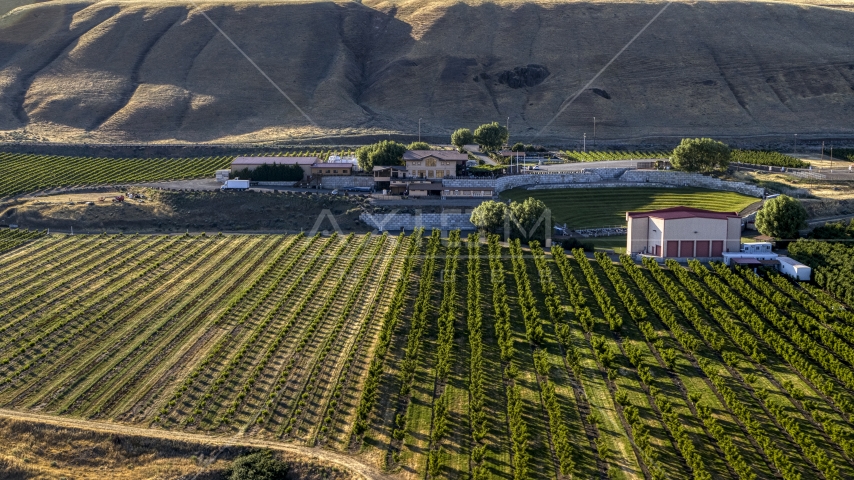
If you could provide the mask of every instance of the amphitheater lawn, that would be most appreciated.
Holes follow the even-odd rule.
[[[677,206],[687,206],[718,211],[740,211],[759,199],[733,192],[727,192],[696,188],[629,188],[586,188],[534,190],[514,189],[501,193],[501,199],[508,200],[521,201],[528,197],[533,197],[543,201],[552,211],[552,223],[566,224],[571,228],[600,227],[616,225],[625,225],[625,212],[630,211],[645,211]]]

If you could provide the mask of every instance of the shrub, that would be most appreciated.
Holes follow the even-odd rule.
[[[288,465],[272,455],[272,451],[265,450],[236,458],[231,467],[231,474],[228,480],[280,480],[284,479],[289,469]]]

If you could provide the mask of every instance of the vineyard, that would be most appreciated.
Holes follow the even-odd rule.
[[[776,275],[733,270],[718,264],[637,263],[625,256],[618,259],[519,243],[435,233],[406,236],[155,235],[37,236],[0,255],[0,403],[1,407],[213,435],[254,437],[338,450],[403,478],[515,479],[543,478],[854,479],[854,368],[854,321],[841,288],[826,290]],[[803,254],[825,263],[828,287],[846,280],[829,275],[836,264],[825,257],[845,254],[817,249]]]
[[[621,151],[599,150],[589,150],[585,151],[563,151],[569,161],[584,162],[608,161],[623,160],[656,159],[668,159],[672,153],[671,151]]]
[[[791,156],[772,151],[746,150],[739,150],[737,149],[732,151],[732,156],[731,161],[747,164],[769,166],[793,168],[809,168],[809,163]]]
[[[42,236],[46,233],[43,232],[18,229],[4,229],[0,231],[0,254],[8,250],[11,250]]]
[[[74,187],[118,184],[201,178],[213,178],[216,170],[229,168],[234,156],[222,156],[199,158],[116,158],[74,157],[8,153],[0,153],[0,166],[5,174],[0,180],[0,199],[11,196],[59,187]],[[325,161],[331,154],[346,155],[352,153],[348,150],[303,150],[260,154],[260,156],[316,156]]]
[[[590,150],[586,151],[563,151],[569,161],[586,162],[655,159],[668,159],[672,155],[672,151],[620,151],[598,150]],[[795,168],[809,168],[809,163],[782,153],[772,151],[732,149],[731,161],[755,165]],[[845,149],[839,149],[838,158],[848,158],[847,155],[854,159],[854,154]]]

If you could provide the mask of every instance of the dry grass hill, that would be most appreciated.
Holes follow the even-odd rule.
[[[435,1],[431,0],[295,1],[53,0],[15,8],[0,19],[0,130],[7,139],[32,138],[63,142],[217,142],[320,138],[391,133],[415,134],[419,117],[425,134],[445,137],[453,128],[509,119],[513,138],[530,138],[559,111],[563,102],[592,78],[665,4],[661,2],[603,1]],[[540,141],[574,141],[592,132],[592,116],[597,116],[597,137],[615,139],[690,135],[755,136],[796,133],[854,136],[854,1],[845,0],[825,5],[815,2],[674,2],[544,133]],[[214,28],[202,12],[223,29],[316,124],[312,125]],[[11,7],[32,2],[16,0],[4,3],[0,16]]]

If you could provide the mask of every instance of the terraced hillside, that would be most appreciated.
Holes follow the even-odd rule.
[[[665,2],[541,0],[459,1],[414,0],[314,1],[271,0],[186,2],[171,0],[52,0],[18,8],[0,19],[0,126],[4,139],[68,142],[218,142],[338,138],[357,135],[417,134],[420,117],[423,135],[445,140],[453,129],[509,119],[511,139],[529,141],[555,117],[570,96],[587,84],[664,6]],[[719,136],[790,139],[793,133],[851,137],[854,90],[854,63],[851,1],[794,0],[775,2],[674,2],[536,140],[580,144],[583,134],[592,135],[592,117],[598,118],[596,138],[638,140],[646,137]],[[211,22],[215,23],[276,85],[272,85]],[[14,0],[12,6],[31,2]]]
[[[813,287],[806,288],[775,275],[760,277],[718,265],[636,264],[624,256],[618,263],[601,254],[592,260],[575,252],[500,244],[495,236],[486,243],[451,232],[445,241],[435,232],[429,236],[89,236],[42,236],[0,255],[0,403],[5,408],[144,426],[152,429],[267,439],[342,451],[400,478],[735,478],[837,479],[854,477],[854,445],[849,419],[854,410],[854,316],[839,300]]]

